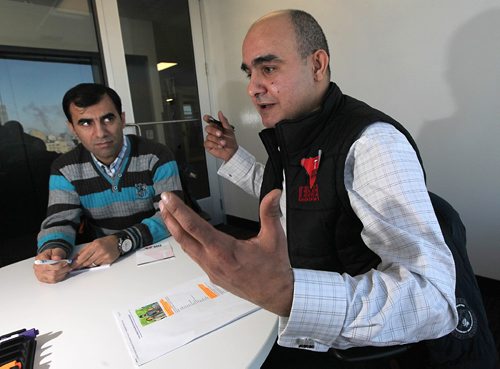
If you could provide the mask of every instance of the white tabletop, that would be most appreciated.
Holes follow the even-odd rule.
[[[51,285],[39,282],[34,275],[32,268],[33,258],[0,268],[0,335],[23,328],[35,328],[39,330],[34,368],[47,369],[84,369],[93,368],[118,369],[137,368],[129,354],[112,312],[140,299],[156,295],[204,273],[182,250],[174,240],[173,245],[175,258],[165,260],[141,266],[136,265],[135,254],[122,258],[109,268],[73,276],[59,283]],[[139,367],[144,369],[167,368],[194,368],[213,369],[258,368],[262,364],[276,338],[277,330],[277,319],[275,315],[262,309]]]

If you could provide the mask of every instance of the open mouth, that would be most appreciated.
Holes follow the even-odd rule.
[[[265,110],[273,106],[273,104],[259,104],[258,107],[259,105],[259,109]]]

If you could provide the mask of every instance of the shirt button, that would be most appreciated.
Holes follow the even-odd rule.
[[[120,174],[119,172],[118,177],[121,178],[122,176],[121,172]]]
[[[113,186],[113,190],[117,191],[115,190],[117,190],[117,186]]]

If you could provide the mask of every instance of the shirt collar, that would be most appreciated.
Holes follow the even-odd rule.
[[[107,165],[98,160],[92,152],[91,154],[92,158],[96,164],[106,172],[110,177],[114,177],[114,176],[120,167],[122,163],[128,148],[128,139],[124,134],[123,139],[123,144],[121,149],[118,155],[114,161],[109,165]]]

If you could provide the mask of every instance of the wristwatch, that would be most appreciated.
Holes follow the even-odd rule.
[[[118,251],[120,252],[120,256],[125,254],[131,250],[133,245],[132,241],[127,234],[123,232],[124,233],[119,233],[115,235],[118,237]]]

